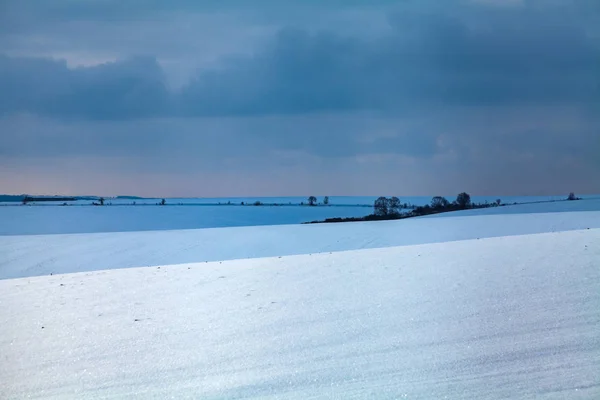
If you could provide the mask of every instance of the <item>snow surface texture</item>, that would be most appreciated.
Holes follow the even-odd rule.
[[[540,214],[488,215],[435,218],[415,218],[397,221],[387,221],[335,224],[266,226],[170,231],[28,236],[0,236],[0,279],[98,270],[210,261],[290,255],[432,243],[481,238],[594,228],[600,228],[600,211],[592,212],[573,212]]]
[[[600,229],[587,230],[314,255],[105,271],[0,281],[0,357],[0,398],[114,398],[165,399],[313,398],[440,399],[600,399]]]

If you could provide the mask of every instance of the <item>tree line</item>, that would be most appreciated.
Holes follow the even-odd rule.
[[[463,210],[504,206],[500,198],[491,203],[487,201],[483,203],[473,203],[469,194],[463,191],[451,202],[443,196],[435,196],[431,199],[430,203],[422,206],[412,206],[405,203],[401,203],[397,197],[388,198],[383,196],[376,199],[374,203],[374,212],[364,217],[330,218],[320,221],[316,221],[308,222],[308,224],[321,223],[351,222],[358,221],[373,221],[402,219],[439,213]],[[570,193],[566,200],[581,200],[574,193]],[[402,208],[412,209],[405,213],[400,213]]]
[[[439,212],[461,210],[472,208],[482,208],[494,206],[499,206],[502,200],[498,199],[495,203],[484,203],[478,204],[472,203],[470,194],[463,192],[457,195],[456,199],[452,202],[441,196],[437,196],[433,197],[430,203],[426,205],[413,207],[411,213],[415,215],[422,215]],[[401,208],[411,208],[405,204],[401,204],[400,200],[396,197],[386,198],[388,197],[380,197],[374,201],[374,216],[392,216],[399,215]]]

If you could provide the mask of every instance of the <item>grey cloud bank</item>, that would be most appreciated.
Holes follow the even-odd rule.
[[[565,190],[600,192],[596,177],[600,172],[600,33],[596,25],[600,11],[595,2],[480,1],[418,2],[377,2],[367,6],[287,2],[290,10],[299,10],[297,20],[281,14],[287,8],[264,2],[251,9],[231,1],[208,9],[195,2],[176,2],[166,10],[163,2],[132,3],[92,2],[72,8],[68,2],[58,2],[56,7],[31,9],[11,1],[3,5],[14,17],[0,32],[0,96],[0,183],[15,190],[35,187],[41,172],[33,166],[54,160],[57,166],[52,176],[57,186],[84,181],[67,166],[81,165],[104,169],[96,183],[108,190],[122,167],[132,174],[177,174],[182,186],[167,189],[177,195],[236,195],[242,181],[249,180],[243,171],[251,162],[256,186],[273,194],[295,193],[294,181],[309,189],[308,176],[317,176],[314,186],[330,186],[332,194],[350,192],[352,177],[377,176],[366,195],[385,188],[401,173],[392,190],[411,194],[444,192],[437,187],[464,188],[476,192],[517,194],[560,193]],[[186,54],[185,49],[195,39],[187,38],[181,52],[157,47],[155,53],[142,56],[136,47],[114,61],[75,68],[63,60],[35,53],[30,32],[45,33],[51,50],[56,20],[78,27],[88,19],[91,26],[136,24],[139,19],[154,21],[157,34],[168,20],[169,27],[186,12],[199,16],[208,13],[224,14],[239,22],[239,32],[261,32],[255,46],[226,54]],[[172,64],[190,65],[199,59],[214,59],[176,87],[169,84]],[[186,189],[186,183],[212,172],[229,182],[215,191],[210,188]],[[364,12],[364,21],[385,20],[385,25],[352,29]],[[210,42],[209,36],[198,36],[197,42]],[[15,52],[15,43],[23,43],[23,52]],[[274,167],[288,174],[273,176]],[[99,43],[91,30],[89,43]],[[324,30],[324,21],[337,21]],[[62,41],[57,54],[66,53]]]
[[[493,9],[483,7],[478,13],[460,18],[435,10],[410,9],[390,14],[391,34],[369,40],[343,36],[328,31],[313,33],[300,29],[283,28],[251,56],[233,56],[221,61],[219,67],[201,71],[179,91],[168,91],[164,74],[154,57],[140,57],[84,68],[67,68],[66,62],[31,58],[1,57],[0,68],[3,113],[31,112],[36,114],[93,118],[137,118],[147,116],[203,116],[285,114],[355,110],[384,110],[388,112],[405,112],[407,108],[455,105],[593,103],[600,101],[600,42],[570,18],[565,18],[560,7]],[[486,24],[475,25],[475,21],[483,18]]]

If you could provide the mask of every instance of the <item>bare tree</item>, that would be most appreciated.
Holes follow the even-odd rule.
[[[497,206],[500,206],[501,204],[501,199],[497,199],[495,203],[496,203]]]
[[[471,200],[470,195],[465,192],[463,192],[458,195],[456,199],[456,203],[459,207],[463,209],[470,208],[471,204]]]
[[[389,214],[389,200],[385,197],[379,197],[376,201],[375,199],[374,207],[374,211],[375,215],[380,216],[385,216]]]
[[[445,198],[441,196],[436,196],[432,198],[431,203],[431,208],[438,209],[442,209],[448,207],[449,203],[449,201]]]
[[[317,198],[314,196],[310,196],[308,199],[309,206],[315,206],[317,201]]]
[[[105,201],[105,200],[102,196],[99,200],[99,204],[102,206],[104,205]]]
[[[166,200],[164,199],[162,199],[160,203],[161,207],[162,206],[166,205]]]
[[[400,204],[400,199],[397,197],[393,197],[389,199],[388,200],[388,213],[396,215],[400,213],[401,203]]]
[[[329,197],[327,196],[325,196],[323,200],[323,204],[326,205],[330,204],[329,203]]]
[[[571,192],[568,197],[567,200],[577,200],[577,198],[573,192]]]

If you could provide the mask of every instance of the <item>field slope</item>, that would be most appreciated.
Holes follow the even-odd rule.
[[[600,211],[571,212],[462,216],[438,218],[412,218],[407,220],[334,224],[262,226],[166,231],[56,235],[0,236],[0,279],[123,268],[280,256],[400,246],[483,238],[596,228],[600,228]]]
[[[600,229],[572,231],[322,254],[90,272],[0,281],[0,355],[0,398],[201,398],[205,399],[256,398],[498,399],[588,399],[600,397]]]

